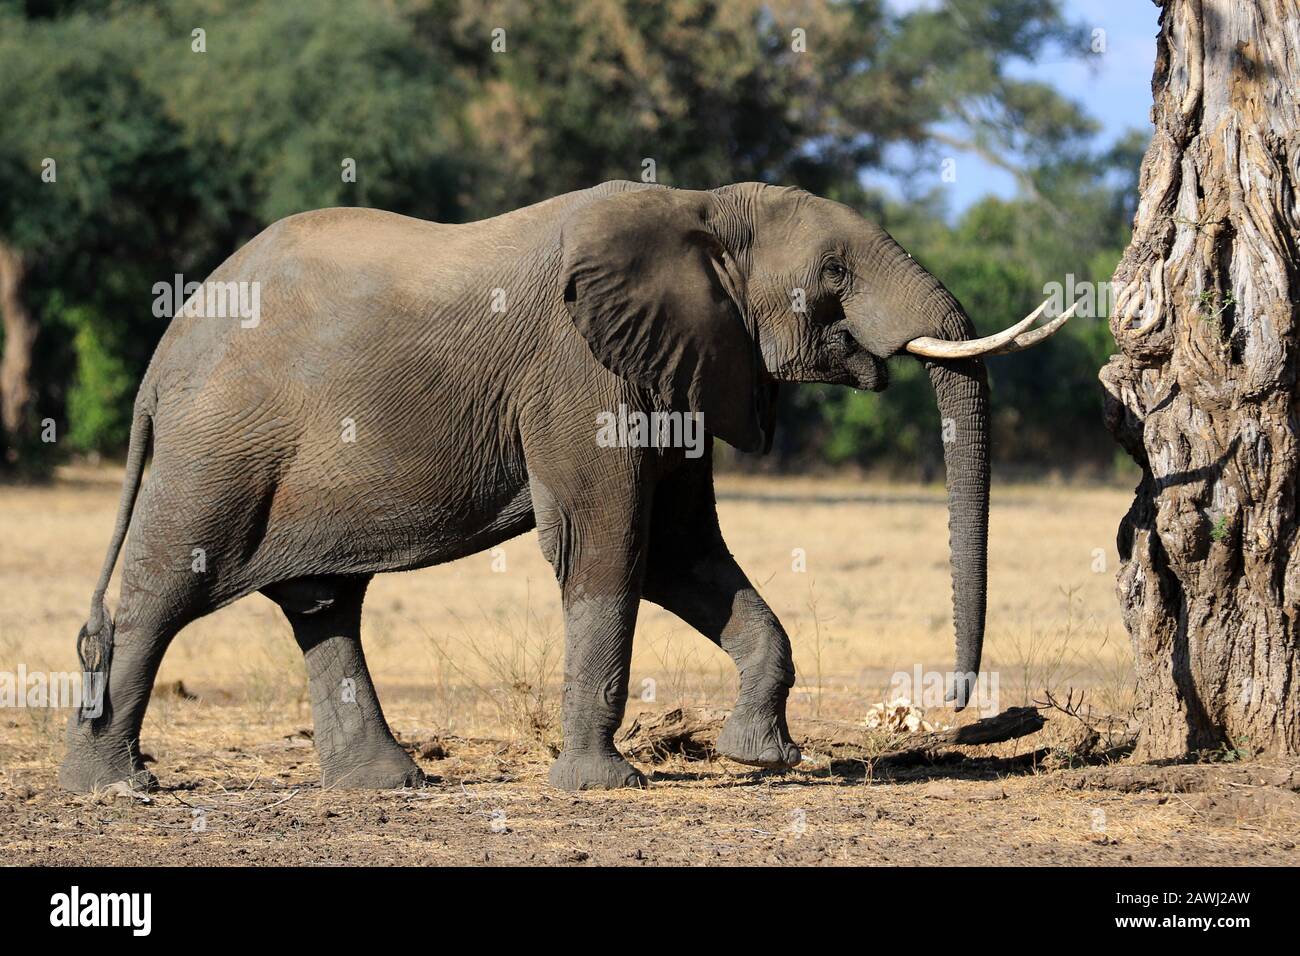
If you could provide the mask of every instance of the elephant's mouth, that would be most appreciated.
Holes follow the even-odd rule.
[[[889,385],[889,372],[885,361],[861,345],[844,322],[843,323],[831,329],[825,354],[829,362],[829,373],[816,379],[833,384],[848,385],[862,390],[881,391]]]
[[[886,362],[864,349],[859,349],[845,358],[844,363],[854,386],[860,389],[879,392],[885,389],[889,383],[889,374]]]

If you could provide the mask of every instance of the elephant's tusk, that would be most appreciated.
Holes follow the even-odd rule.
[[[1055,334],[1074,314],[1081,300],[1079,300],[1063,313],[1039,328],[1022,334],[1015,337],[1012,342],[995,350],[988,354],[1005,354],[1022,350],[1037,344]]]
[[[1009,328],[989,336],[971,340],[955,341],[924,337],[915,338],[906,344],[906,351],[919,356],[945,359],[977,357],[1015,352],[1035,345],[1049,337],[1061,328],[1074,314],[1081,300],[1077,301],[1067,310],[1040,328],[1032,331],[1027,331],[1041,315],[1052,300],[1044,302],[1027,317]]]

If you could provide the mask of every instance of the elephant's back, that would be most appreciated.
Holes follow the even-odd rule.
[[[432,540],[444,549],[451,528],[475,528],[515,500],[527,478],[512,425],[517,389],[510,379],[534,354],[520,345],[530,336],[522,317],[491,315],[486,281],[497,281],[484,263],[479,225],[444,226],[366,210],[328,210],[283,220],[259,235],[214,272],[209,282],[260,284],[258,321],[177,315],[156,354],[142,390],[154,396],[154,459],[163,473],[188,475],[207,487],[248,486],[264,510],[267,540],[291,539],[315,554],[335,549],[378,567],[391,558],[400,567],[434,561],[419,542]],[[456,308],[468,295],[481,293],[482,308]],[[485,507],[488,518],[472,518]]]
[[[518,381],[538,356],[577,336],[563,309],[559,280],[561,230],[565,217],[576,208],[617,192],[653,187],[631,182],[610,182],[482,221],[444,225],[371,209],[337,208],[298,214],[274,223],[226,260],[202,286],[228,288],[256,307],[256,315],[176,315],[160,343],[141,389],[144,396],[183,428],[217,419],[275,434],[315,429],[338,430],[341,419],[365,416],[393,436],[433,407],[447,412],[447,428],[511,414],[511,409],[479,407],[493,396],[506,405],[523,392]]]
[[[453,333],[446,322],[459,287],[473,285],[475,225],[445,225],[367,209],[327,209],[296,215],[274,223],[232,255],[202,283],[197,298],[205,298],[209,289],[226,290],[226,301],[236,300],[247,308],[214,315],[200,303],[199,314],[183,309],[173,318],[156,351],[145,381],[163,400],[201,393],[228,393],[245,402],[267,401],[276,394],[298,390],[318,398],[363,370],[379,374],[387,362],[398,365],[431,336]]]
[[[608,182],[488,219],[464,224],[435,223],[372,209],[336,208],[300,213],[273,223],[231,256],[206,279],[201,290],[226,289],[256,307],[256,315],[175,315],[157,348],[145,382],[160,395],[219,386],[255,397],[295,383],[303,388],[328,390],[333,380],[363,370],[392,379],[391,370],[415,358],[516,349],[527,343],[534,354],[548,332],[549,310],[558,300],[559,238],[564,218],[575,209],[616,192],[653,187],[631,182]]]
[[[333,209],[299,215],[273,224],[224,262],[204,283],[247,290],[245,301],[258,303],[256,317],[177,314],[161,340],[140,392],[154,412],[155,454],[187,456],[200,440],[209,455],[228,456],[234,466],[260,461],[283,481],[318,489],[359,473],[370,475],[451,471],[446,462],[465,460],[467,467],[498,468],[483,458],[482,434],[511,434],[523,377],[558,317],[537,304],[536,276],[559,252],[542,232],[504,228],[499,219],[462,225],[436,224],[371,210]],[[499,293],[506,311],[493,311]]]

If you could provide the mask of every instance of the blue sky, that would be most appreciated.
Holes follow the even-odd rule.
[[[1095,140],[1098,147],[1109,145],[1131,128],[1151,130],[1149,115],[1151,103],[1150,83],[1155,54],[1158,8],[1148,0],[1063,0],[1066,16],[1092,30],[1105,30],[1106,52],[1100,55],[1070,58],[1056,50],[1037,63],[1014,63],[1009,71],[1013,76],[1047,81],[1080,104],[1103,127]],[[1012,175],[970,154],[954,153],[957,162],[955,182],[944,183],[936,169],[934,184],[950,189],[950,208],[957,213],[988,193],[1008,198],[1016,192]],[[888,0],[889,5],[899,11],[939,5],[941,0]],[[928,189],[928,184],[918,181],[915,185]]]

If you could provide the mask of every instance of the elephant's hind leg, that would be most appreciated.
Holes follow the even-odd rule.
[[[322,783],[325,788],[360,789],[394,789],[426,783],[423,772],[395,740],[385,720],[365,660],[360,639],[361,608],[369,577],[298,579],[264,588],[262,592],[279,604],[289,620],[306,662],[314,727],[314,740],[322,770]]]
[[[716,743],[720,753],[738,762],[765,768],[791,767],[800,763],[801,755],[788,730],[785,705],[795,678],[790,641],[783,627],[726,548],[718,525],[708,456],[669,477],[657,487],[643,596],[677,615],[723,649],[734,660],[740,675],[739,697]]]
[[[244,489],[220,481],[225,476],[195,472],[197,459],[172,456],[160,449],[139,492],[122,557],[120,599],[113,617],[113,632],[107,678],[100,688],[102,713],[90,720],[72,714],[68,730],[66,755],[59,774],[63,788],[82,792],[122,781],[134,786],[152,786],[155,782],[141,762],[139,738],[152,688],[164,655],[175,635],[187,624],[251,591],[236,555],[245,544],[256,519],[238,505],[249,497]]]
[[[97,689],[100,714],[87,720],[74,713],[69,720],[66,755],[58,773],[61,788],[74,792],[87,792],[123,781],[133,788],[152,789],[158,782],[141,761],[140,733],[152,688],[162,659],[172,639],[185,624],[207,612],[208,606],[194,574],[158,571],[144,588],[136,577],[137,566],[129,567],[124,577],[120,604],[115,617],[115,630],[111,660],[105,685]]]

